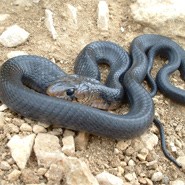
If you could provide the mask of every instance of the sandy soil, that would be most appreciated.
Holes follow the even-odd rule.
[[[96,21],[98,16],[96,14],[98,1],[94,0],[89,1],[83,0],[62,1],[56,0],[52,1],[46,0],[29,7],[14,6],[11,0],[0,0],[0,13],[6,13],[10,14],[10,18],[0,25],[0,33],[7,27],[15,23],[31,33],[28,41],[22,45],[15,48],[7,48],[0,45],[0,65],[7,59],[7,53],[11,51],[18,50],[25,51],[30,54],[34,54],[46,57],[46,58],[55,60],[59,66],[69,73],[72,73],[74,61],[77,55],[84,46],[92,41],[99,40],[107,40],[115,42],[119,44],[127,50],[129,49],[130,43],[133,39],[140,34],[143,34],[145,26],[137,24],[131,17],[129,8],[130,2],[129,0],[108,1],[110,12],[110,27],[108,32],[103,32],[97,29]],[[116,141],[109,139],[95,136],[91,136],[90,141],[88,145],[87,150],[77,153],[77,156],[85,158],[89,161],[91,171],[96,174],[105,170],[117,175],[118,173],[118,168],[121,164],[122,161],[133,159],[136,163],[135,168],[127,166],[124,168],[123,180],[124,178],[124,174],[134,171],[138,177],[142,171],[149,179],[155,170],[148,168],[136,158],[136,153],[129,155],[124,152],[119,154],[114,154],[114,148],[116,144]],[[184,127],[185,117],[184,113],[185,107],[169,100],[159,93],[155,96],[156,113],[164,124],[168,148],[170,142],[174,142],[177,138],[184,146],[185,140],[185,131]],[[180,178],[185,180],[183,172],[178,169],[164,157],[159,144],[151,153],[151,155],[156,154],[159,156],[159,160],[157,164],[159,170],[171,181]],[[58,39],[55,41],[51,38],[50,34],[46,28],[44,22],[44,9],[47,8],[54,12],[54,21],[56,29],[59,35]],[[67,16],[66,3],[70,3],[78,8],[78,29],[74,28]],[[1,155],[6,154],[7,158],[11,156],[6,146],[8,140],[13,134],[11,133],[0,131],[0,160],[2,159]],[[26,120],[8,110],[5,115],[10,122],[14,123],[14,118],[24,122]],[[183,81],[180,80],[178,72],[172,77],[172,81],[183,88]],[[38,168],[36,161],[29,161],[28,168],[34,169]],[[162,62],[158,62],[154,67],[153,74],[156,74]],[[185,41],[175,38],[177,42],[180,42],[182,46],[185,46]],[[180,153],[185,153],[185,149],[176,147]],[[1,171],[0,176],[1,177],[6,179],[6,173]],[[153,126],[148,132],[154,132],[158,133]],[[125,31],[121,32],[120,27],[123,27]]]

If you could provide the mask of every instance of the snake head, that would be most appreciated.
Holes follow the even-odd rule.
[[[108,93],[109,95],[112,94],[107,87],[104,86],[101,82],[94,79],[83,76],[75,75],[67,75],[56,81],[51,84],[47,89],[46,93],[47,95],[55,97],[70,101],[77,102],[90,106],[101,109],[108,110],[112,110],[117,108],[120,104],[116,101],[109,101],[106,94]]]

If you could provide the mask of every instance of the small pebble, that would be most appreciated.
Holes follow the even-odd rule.
[[[28,124],[27,123],[23,123],[20,128],[21,131],[30,132],[32,131],[32,127]]]
[[[8,180],[11,182],[13,182],[17,180],[18,180],[19,176],[20,178],[21,173],[22,172],[16,169],[14,169],[8,176]]]
[[[3,170],[10,170],[11,168],[11,167],[8,162],[4,161],[3,160],[0,164],[0,169]]]
[[[11,16],[8,14],[0,14],[0,22],[2,22],[9,18]]]
[[[161,181],[163,178],[163,174],[160,172],[155,172],[152,176],[151,180],[155,182]]]
[[[174,181],[173,181],[169,184],[172,185],[185,185],[185,181],[180,180],[176,180]]]
[[[65,136],[62,140],[63,144],[62,151],[63,153],[69,156],[71,156],[75,153],[75,149],[74,138],[73,136]]]
[[[48,131],[42,126],[38,125],[34,125],[33,128],[33,132],[37,134],[40,133],[46,133]]]
[[[4,104],[3,103],[0,107],[0,112],[4,112],[3,111],[8,109],[8,107]]]
[[[71,131],[72,130],[65,129],[65,130],[63,134],[64,137],[69,136],[75,136],[75,132]]]
[[[28,55],[26,52],[22,51],[12,51],[8,53],[7,56],[8,59],[18,56],[23,55]]]
[[[2,112],[0,112],[0,130],[2,130],[4,126],[4,113]]]
[[[124,185],[123,180],[118,177],[115,176],[107,172],[103,172],[99,174],[96,176],[96,178],[98,181],[100,185]]]
[[[122,140],[120,142],[119,140],[116,146],[117,148],[123,151],[126,150],[131,143],[131,141],[130,140],[126,141]]]

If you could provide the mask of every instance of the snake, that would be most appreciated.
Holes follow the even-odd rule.
[[[14,57],[9,59],[3,63],[0,69],[0,101],[5,104],[13,111],[25,117],[52,125],[53,124],[69,129],[77,131],[83,131],[100,136],[119,140],[124,139],[131,139],[139,136],[145,132],[154,122],[160,129],[161,125],[155,116],[154,104],[152,98],[156,93],[158,89],[168,97],[180,103],[185,103],[185,91],[176,87],[170,83],[169,77],[174,71],[179,70],[184,81],[185,78],[185,53],[182,47],[168,37],[152,34],[145,34],[137,37],[132,41],[130,48],[130,52],[125,51],[122,47],[115,43],[108,41],[95,41],[85,46],[76,58],[74,70],[75,74],[69,76],[58,66],[49,60],[43,57],[34,55],[26,55]],[[168,63],[163,66],[156,75],[155,81],[150,74],[154,59],[157,55],[161,55],[168,58]],[[129,105],[129,111],[124,114],[115,114],[109,111],[99,109],[105,109],[109,106],[115,108],[119,102],[123,103],[125,98]],[[104,86],[99,82],[100,78],[100,73],[97,66],[102,63],[107,63],[111,68]],[[180,166],[166,151],[164,145],[164,138],[162,140],[163,151],[168,158],[178,166]],[[142,84],[145,78],[152,87],[149,93]],[[92,94],[90,97],[94,100],[87,99],[88,90],[92,90],[98,99],[94,98]],[[80,98],[86,102],[90,101],[93,107],[81,104],[78,101]],[[65,98],[60,99],[54,96],[64,96],[65,93]],[[84,83],[76,85],[77,81],[81,81]],[[82,95],[78,95],[78,91],[82,91]],[[65,82],[69,79],[70,83]],[[68,101],[68,99],[77,101]],[[99,104],[103,104],[102,108]],[[101,108],[93,108],[97,106]],[[84,82],[86,77],[87,81]],[[59,91],[56,91],[59,87]]]

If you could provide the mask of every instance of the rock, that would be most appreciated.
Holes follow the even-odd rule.
[[[142,135],[141,138],[142,141],[147,149],[152,150],[153,150],[154,146],[156,146],[158,143],[158,138],[155,134],[151,133],[146,133]]]
[[[185,3],[180,0],[175,1],[169,0],[163,0],[165,1],[157,0],[153,0],[149,1],[143,0],[138,0],[133,4],[131,6],[131,12],[134,19],[139,23],[147,25],[155,30],[160,34],[162,34],[166,35],[166,33],[167,33],[174,36],[174,35],[178,36],[185,37],[185,32],[181,31],[185,29],[185,25],[184,23],[185,17],[185,13],[184,9]]]
[[[0,14],[0,22],[2,22],[9,18],[11,16],[8,14]]]
[[[12,157],[13,158],[20,169],[24,169],[30,156],[32,149],[33,144],[34,142],[35,134],[31,134],[31,135],[26,136],[22,138],[18,135],[14,135],[10,140],[7,145],[10,149]]]
[[[39,0],[32,0],[34,4],[35,3],[39,3],[41,1]]]
[[[39,125],[34,125],[33,128],[33,132],[37,134],[40,133],[46,133],[47,131],[45,128]]]
[[[135,166],[136,165],[134,161],[131,159],[130,161],[129,159],[128,166]]]
[[[145,179],[147,183],[147,185],[153,185],[153,183],[150,179],[146,178]]]
[[[11,167],[8,162],[4,161],[1,161],[0,165],[0,169],[3,170],[10,170],[11,168]]]
[[[16,169],[14,169],[8,176],[8,180],[11,182],[13,182],[17,180],[18,180],[19,176],[20,178],[21,173],[22,172]]]
[[[80,150],[85,150],[87,147],[89,139],[89,134],[85,132],[79,132],[77,136],[75,138],[75,143],[76,149],[82,151]]]
[[[98,16],[97,25],[100,30],[108,30],[109,24],[109,10],[107,2],[103,0],[100,0],[98,6]]]
[[[52,36],[53,39],[56,40],[58,36],[58,35],[55,29],[53,19],[53,14],[49,9],[45,9],[45,24],[47,28],[50,32]]]
[[[160,172],[155,172],[152,176],[151,180],[155,182],[161,181],[163,178],[163,174]]]
[[[75,136],[75,132],[71,131],[72,130],[65,129],[65,130],[63,134],[64,137],[69,136]]]
[[[22,176],[21,174],[23,182],[26,184],[30,184],[39,183],[39,178],[33,170],[29,169],[26,169],[22,170]]]
[[[178,157],[176,161],[180,164],[182,165],[183,170],[185,170],[185,156],[182,156]]]
[[[125,140],[122,140],[118,141],[118,142],[116,146],[117,148],[123,151],[127,149],[131,143],[131,141],[130,140],[124,141]]]
[[[47,171],[47,169],[45,168],[39,168],[37,172],[37,174],[41,176],[42,176],[43,174],[44,176]]]
[[[62,153],[62,149],[59,143],[59,139],[56,136],[44,133],[39,133],[36,138],[35,140],[34,149],[35,154],[37,158],[38,164],[39,165],[46,167],[49,167],[52,163],[56,163],[64,158],[64,154]]]
[[[8,59],[18,56],[23,55],[28,55],[26,52],[22,51],[12,51],[8,53],[7,56]]]
[[[0,112],[4,112],[3,111],[8,109],[8,107],[4,104],[3,103],[0,107]]]
[[[69,23],[74,27],[72,28],[77,28],[77,8],[71,5],[72,4],[67,4],[68,12],[69,19]]]
[[[61,164],[62,163],[58,163],[56,164],[51,164],[50,168],[49,169],[45,175],[46,176],[48,180],[48,184],[58,184],[60,185],[60,182],[63,177],[63,168]]]
[[[28,38],[30,34],[26,31],[17,25],[13,25],[9,27],[0,35],[0,42],[3,46],[8,47],[14,47],[24,43]]]
[[[96,178],[98,181],[100,185],[122,185],[124,184],[122,179],[119,178],[107,172],[103,172],[99,174],[96,176]]]
[[[126,180],[130,182],[134,182],[137,178],[135,173],[126,173],[128,174],[124,174],[126,175],[124,176]]]
[[[149,149],[144,148],[139,152],[141,153],[137,154],[137,158],[138,157],[140,161],[145,161],[147,156],[148,156],[149,151],[147,150]]]
[[[0,112],[0,130],[2,130],[4,126],[4,113],[2,112]]]
[[[19,133],[19,129],[18,126],[14,125],[13,123],[9,123],[9,125],[8,123],[6,128],[9,133]]]
[[[97,180],[91,173],[88,167],[85,162],[84,162],[77,158],[73,157],[65,157],[63,161],[62,159],[62,163],[65,176],[66,181],[66,185],[99,185],[98,181]]]
[[[181,180],[176,180],[174,181],[173,181],[169,184],[172,185],[185,185],[185,182]]]
[[[29,124],[25,123],[23,123],[20,128],[21,131],[30,132],[32,132],[32,128]]]
[[[75,149],[74,138],[73,136],[67,136],[63,138],[62,141],[63,145],[62,150],[63,153],[69,156],[73,155],[75,153]]]

